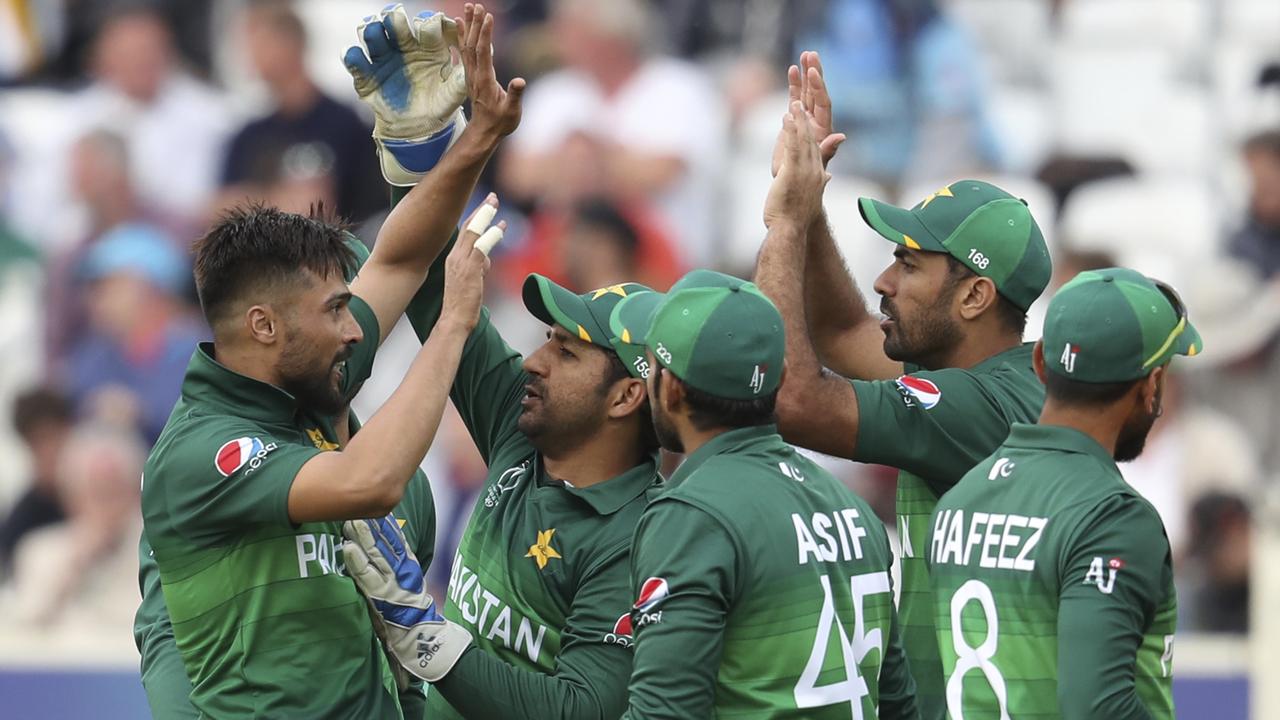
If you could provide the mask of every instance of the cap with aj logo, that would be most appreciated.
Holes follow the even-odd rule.
[[[912,249],[949,254],[980,276],[991,279],[1002,296],[1024,311],[1042,294],[1050,279],[1052,267],[1045,240],[1026,203],[994,185],[976,180],[961,180],[938,190],[909,210],[864,197],[857,200],[863,220],[884,238]]]
[[[1050,302],[1043,332],[1043,354],[1047,370],[1071,379],[1091,383],[1125,382],[1144,377],[1176,355],[1195,356],[1203,350],[1202,338],[1189,320],[1185,307],[1176,292],[1168,285],[1126,268],[1110,268],[1082,272],[1058,290]]]
[[[665,294],[653,292],[635,294],[618,303],[610,318],[611,330],[625,342],[640,343],[650,350],[659,363],[691,387],[719,398],[745,400],[768,395],[776,391],[781,381],[785,344],[782,316],[772,302],[751,282],[709,270],[695,270],[686,275]]]

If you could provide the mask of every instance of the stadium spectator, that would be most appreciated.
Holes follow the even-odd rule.
[[[145,225],[129,224],[110,231],[88,254],[80,270],[90,284],[89,305],[89,334],[72,350],[67,367],[66,383],[78,408],[90,407],[102,391],[115,388],[127,390],[136,400],[139,425],[148,442],[156,439],[178,396],[182,378],[196,343],[208,334],[194,322],[180,294],[189,279],[188,264],[159,230]]]
[[[163,212],[191,216],[203,213],[217,181],[218,164],[230,123],[225,101],[177,67],[170,29],[155,11],[145,6],[126,5],[108,15],[96,37],[89,67],[95,82],[79,94],[69,109],[73,116],[118,129],[129,143],[131,173],[140,195],[156,203]]]
[[[7,576],[14,550],[23,537],[32,531],[64,519],[63,505],[58,491],[56,471],[58,458],[64,447],[73,422],[73,415],[70,403],[62,394],[51,388],[43,387],[27,391],[16,398],[13,408],[13,426],[27,448],[30,458],[30,484],[10,510],[6,519],[0,523],[0,581]]]
[[[71,148],[68,172],[71,193],[83,210],[85,231],[68,249],[54,256],[49,266],[46,293],[46,329],[47,352],[56,365],[65,358],[75,340],[83,336],[87,326],[86,289],[79,270],[86,256],[100,239],[112,229],[131,223],[144,223],[163,228],[176,248],[185,253],[186,239],[191,235],[190,226],[169,217],[144,203],[129,174],[129,151],[124,137],[110,130],[95,129],[80,137]]]
[[[1179,629],[1198,632],[1245,633],[1249,631],[1249,610],[1251,547],[1251,513],[1245,497],[1234,493],[1217,491],[1207,493],[1196,500],[1190,510],[1190,555],[1180,570],[1182,574],[1179,584]]]
[[[592,0],[556,0],[550,21],[564,67],[542,78],[530,87],[520,128],[512,137],[501,172],[504,185],[517,195],[565,207],[587,194],[607,193],[624,202],[649,201],[656,205],[663,224],[678,238],[682,263],[709,264],[714,260],[716,180],[724,160],[727,119],[719,93],[701,68],[683,61],[652,54],[653,23],[644,3],[634,0],[599,3]]]
[[[242,126],[231,139],[222,167],[221,182],[235,192],[249,189],[278,172],[272,164],[291,157],[295,166],[302,163],[331,174],[335,182],[336,207],[340,215],[356,222],[386,207],[387,199],[370,136],[370,130],[349,107],[323,94],[305,67],[306,29],[290,3],[279,0],[254,0],[244,14],[244,45],[256,73],[266,84],[272,103],[271,112]]]
[[[1244,158],[1251,181],[1251,193],[1249,206],[1243,225],[1229,238],[1228,251],[1231,255],[1242,259],[1255,266],[1266,280],[1280,274],[1280,130],[1270,130],[1251,136],[1244,145]]]
[[[48,637],[78,638],[84,643],[98,647],[108,634],[114,644],[127,646],[131,616],[137,605],[137,550],[135,542],[141,531],[139,489],[145,451],[136,437],[118,428],[91,421],[75,429],[66,440],[56,464],[56,484],[66,509],[66,520],[42,528],[24,538],[15,551],[11,607],[1,614],[6,622],[24,626],[36,625]]]

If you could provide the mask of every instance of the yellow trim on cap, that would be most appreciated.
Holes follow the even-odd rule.
[[[578,334],[579,338],[587,342],[593,342],[589,334],[585,328],[579,324],[578,327]]]
[[[1199,350],[1193,342],[1189,347],[1187,355],[1189,358],[1198,354]]]
[[[909,235],[903,234],[903,239],[904,243],[907,247],[911,249],[920,250],[921,246],[912,238]]]
[[[625,343],[631,344],[631,340],[629,330],[623,328],[621,337],[621,341]]]
[[[1170,333],[1160,348],[1147,359],[1142,365],[1142,369],[1145,369],[1153,363],[1171,346],[1174,341],[1184,330],[1186,326],[1186,319],[1184,316],[1177,324]]]

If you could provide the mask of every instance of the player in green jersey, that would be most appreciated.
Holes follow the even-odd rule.
[[[937,505],[927,548],[935,601],[935,619],[946,684],[947,707],[952,718],[1173,718],[1172,652],[1176,607],[1170,547],[1158,512],[1124,481],[1116,463],[1137,458],[1160,409],[1165,378],[1172,356],[1198,354],[1203,345],[1175,291],[1128,268],[1083,272],[1060,290],[1050,303],[1042,341],[1035,346],[1035,368],[1048,390],[1039,424],[1016,424],[1005,443],[971,471]]]
[[[146,539],[152,547],[175,640],[192,684],[191,703],[204,715],[401,717],[402,710],[361,596],[341,573],[339,519],[383,514],[400,501],[436,426],[463,343],[478,319],[484,256],[473,247],[480,234],[466,232],[441,272],[450,297],[447,319],[440,321],[396,393],[363,430],[339,451],[328,421],[367,375],[377,343],[423,280],[428,265],[448,237],[486,159],[519,118],[518,100],[491,105],[478,102],[471,126],[454,138],[456,128],[448,127],[399,160],[413,167],[451,141],[454,147],[385,222],[377,248],[349,290],[341,277],[353,261],[338,227],[259,207],[231,213],[202,240],[197,249],[196,282],[216,343],[195,353],[181,399],[147,466],[143,503]],[[421,61],[428,45],[441,49],[439,19],[409,21],[401,8],[387,9],[379,21],[365,24],[364,38],[376,63],[395,46],[405,69]],[[436,84],[450,80],[436,72]]]
[[[916,718],[914,690],[899,640],[890,574],[892,555],[885,530],[865,501],[783,441],[774,424],[774,405],[783,375],[785,342],[781,315],[752,283],[703,269],[688,274],[666,294],[636,294],[619,304],[611,319],[615,334],[645,345],[654,371],[648,379],[655,428],[664,448],[688,454],[664,493],[647,508],[636,531],[632,563],[633,609],[636,655],[630,686],[629,718],[692,718],[742,716],[825,718]],[[777,224],[803,222],[820,201],[825,172],[798,105],[787,138],[793,149],[768,196],[766,214]]]
[[[871,316],[835,245],[825,219],[820,212],[806,228],[771,228],[758,259],[755,282],[778,306],[787,324],[789,377],[778,398],[779,428],[789,442],[836,456],[899,468],[896,512],[902,557],[900,610],[903,640],[920,696],[922,717],[933,720],[944,717],[943,681],[933,626],[924,543],[929,516],[939,496],[1004,440],[1012,423],[1034,421],[1043,402],[1043,389],[1031,367],[1031,345],[1021,341],[1026,309],[1045,289],[1052,269],[1043,237],[1025,203],[985,182],[965,180],[943,187],[912,208],[897,208],[865,197],[858,200],[864,221],[895,245],[894,261],[875,282],[883,321]],[[825,160],[833,154],[844,136],[831,131],[831,109],[816,53],[809,52],[789,75],[792,98],[804,104]]]

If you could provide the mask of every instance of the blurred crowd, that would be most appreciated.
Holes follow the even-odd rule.
[[[840,243],[865,294],[892,254],[858,219],[855,198],[864,194],[909,205],[958,177],[986,178],[1025,198],[1051,241],[1057,286],[1081,270],[1122,263],[1181,287],[1206,341],[1206,354],[1174,379],[1147,452],[1123,472],[1162,514],[1179,565],[1181,631],[1247,631],[1251,509],[1280,483],[1280,5],[1269,0],[579,0],[496,2],[499,76],[530,79],[522,124],[487,170],[476,199],[496,189],[510,227],[489,292],[495,320],[518,351],[531,349],[544,331],[518,301],[522,277],[538,271],[580,292],[631,279],[662,290],[692,266],[749,274],[760,239],[770,152],[785,104],[785,70],[803,48],[820,51],[835,104],[836,129],[851,136],[835,161],[826,204]],[[364,114],[339,61],[364,10],[349,0],[194,0],[178,3],[89,0],[0,1],[0,353],[1,448],[12,461],[0,467],[0,625],[71,636],[90,625],[126,638],[136,602],[139,475],[147,450],[167,419],[195,342],[207,338],[191,287],[189,245],[221,210],[253,198],[298,213],[320,204],[335,208],[370,243],[389,207]],[[427,461],[439,516],[438,585],[485,472],[457,418],[446,424]],[[367,417],[390,391],[416,348],[411,334],[394,335],[356,408]],[[873,502],[892,529],[893,475],[879,468],[837,462],[830,467]],[[1033,308],[1027,340],[1038,338],[1042,304]],[[430,8],[460,16],[461,2],[446,0]]]

